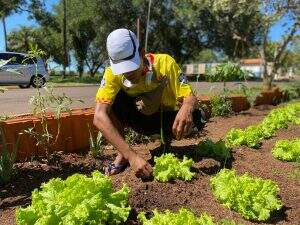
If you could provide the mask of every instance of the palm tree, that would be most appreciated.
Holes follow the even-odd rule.
[[[7,39],[8,41],[8,47],[7,49],[11,51],[24,52],[24,53],[29,51],[30,49],[30,43],[31,45],[34,41],[34,31],[33,29],[29,27],[21,26],[22,27],[18,30],[10,32]]]

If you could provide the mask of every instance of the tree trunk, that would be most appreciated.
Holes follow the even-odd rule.
[[[272,83],[273,79],[272,76],[273,74],[272,75],[273,70],[269,75],[268,71],[267,66],[267,61],[266,61],[264,52],[262,52],[264,50],[261,50],[261,55],[262,65],[263,84],[263,88],[267,90],[270,90],[272,87]]]
[[[5,51],[9,50],[8,49],[7,42],[7,36],[6,25],[5,18],[3,15],[2,20],[4,33],[5,47]]]
[[[267,45],[268,29],[267,29],[264,34],[264,37],[262,47],[259,51],[261,59],[262,72],[263,84],[263,89],[270,90],[272,87],[272,82],[273,80],[272,75],[274,74],[270,73],[269,75],[267,67],[266,52]]]
[[[81,78],[83,74],[84,68],[84,60],[79,59],[78,61],[77,70],[79,74],[80,79]]]
[[[65,78],[66,74],[66,68],[68,64],[68,60],[67,43],[67,31],[66,33],[67,27],[67,20],[66,16],[67,18],[66,12],[67,14],[66,9],[66,0],[62,0],[63,2],[63,42],[64,58],[63,74],[63,78]]]
[[[95,76],[96,71],[90,70],[90,76],[93,77]]]
[[[265,76],[263,80],[263,86],[265,90],[271,90],[272,88],[272,83],[273,79],[272,76]]]

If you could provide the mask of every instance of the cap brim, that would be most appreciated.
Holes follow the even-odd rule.
[[[135,55],[132,59],[128,60],[121,61],[117,63],[113,63],[111,59],[110,58],[110,63],[113,74],[117,75],[129,72],[136,70],[140,67],[140,56],[138,51],[137,49]]]

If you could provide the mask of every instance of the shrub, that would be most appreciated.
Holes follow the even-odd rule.
[[[232,104],[230,100],[225,97],[227,96],[221,95],[217,96],[213,96],[215,97],[211,98],[211,104],[212,116],[227,116],[232,114],[233,113],[232,108]]]
[[[248,73],[242,70],[239,65],[236,64],[232,62],[228,61],[228,62],[220,64],[215,67],[208,69],[207,73],[206,74],[207,81],[212,82],[222,82],[233,81],[244,80],[248,77]]]

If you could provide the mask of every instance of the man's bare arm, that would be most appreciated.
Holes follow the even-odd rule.
[[[124,158],[128,160],[130,164],[133,168],[136,171],[137,175],[146,176],[150,176],[152,172],[151,166],[145,160],[140,157],[134,152],[130,146],[124,139],[118,130],[110,117],[111,109],[111,105],[105,104],[97,103],[95,109],[94,121],[94,125],[99,129],[107,140],[122,154]]]

